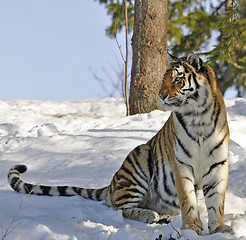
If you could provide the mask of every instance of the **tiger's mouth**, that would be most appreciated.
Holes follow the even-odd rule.
[[[182,107],[184,105],[184,101],[183,100],[176,97],[169,98],[168,95],[159,95],[159,100],[162,106],[164,106],[166,110],[172,110],[172,108]]]
[[[159,98],[163,101],[165,102],[165,99],[167,99],[168,95],[159,95]]]
[[[167,95],[159,95],[159,100],[162,105],[165,105],[166,103],[165,99],[169,96]]]

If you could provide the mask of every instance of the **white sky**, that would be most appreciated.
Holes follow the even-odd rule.
[[[102,89],[100,85],[94,78],[90,69],[100,77],[107,80],[107,76],[103,73],[102,68],[107,69],[108,74],[114,79],[116,78],[112,66],[117,69],[119,64],[123,64],[116,42],[108,38],[105,33],[105,28],[111,23],[110,18],[107,14],[104,5],[100,5],[98,1],[90,0],[41,0],[37,1],[29,0],[8,0],[6,1],[0,1],[0,80],[1,84],[0,99],[6,100],[19,99],[31,99],[52,100],[75,99],[102,97],[109,96]],[[124,45],[124,34],[118,36],[121,45]]]

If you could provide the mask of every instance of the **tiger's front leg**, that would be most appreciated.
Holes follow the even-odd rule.
[[[182,229],[191,229],[197,232],[198,235],[202,234],[202,225],[201,221],[199,217],[199,212],[198,208],[197,201],[194,184],[189,180],[187,179],[183,179],[182,183],[183,187],[183,191],[181,194],[181,198],[180,202],[182,221]]]
[[[197,232],[198,235],[202,234],[202,225],[201,221],[199,217],[199,211],[197,201],[196,192],[194,184],[195,180],[194,179],[193,168],[189,165],[181,161],[176,161],[173,165],[175,180],[178,196],[180,204],[182,221],[182,229],[191,229]]]
[[[228,161],[226,160],[213,165],[214,169],[210,168],[209,173],[204,174],[203,179],[203,191],[207,208],[208,214],[208,227],[211,234],[219,232],[227,232],[233,234],[235,234],[230,226],[224,225],[224,208],[225,194],[228,176]]]

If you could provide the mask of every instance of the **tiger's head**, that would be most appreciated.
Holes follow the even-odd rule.
[[[203,60],[193,53],[191,53],[186,57],[179,58],[169,55],[169,64],[165,73],[163,77],[163,81],[161,89],[159,95],[161,104],[164,106],[165,110],[178,111],[183,111],[184,109],[195,108],[203,104],[205,98],[209,98],[211,95],[211,90],[217,88],[216,84],[215,75],[211,68],[207,65],[208,66],[203,66]]]

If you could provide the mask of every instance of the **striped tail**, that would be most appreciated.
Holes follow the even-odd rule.
[[[67,186],[51,186],[35,185],[28,183],[23,182],[19,177],[19,175],[27,171],[27,167],[24,165],[16,165],[10,169],[8,175],[8,180],[10,184],[11,187],[17,192],[21,193],[38,195],[57,196],[74,196],[78,195],[84,198],[90,199],[96,201],[106,200],[107,193],[108,191],[108,187],[106,187],[99,189],[86,189],[77,187]]]

